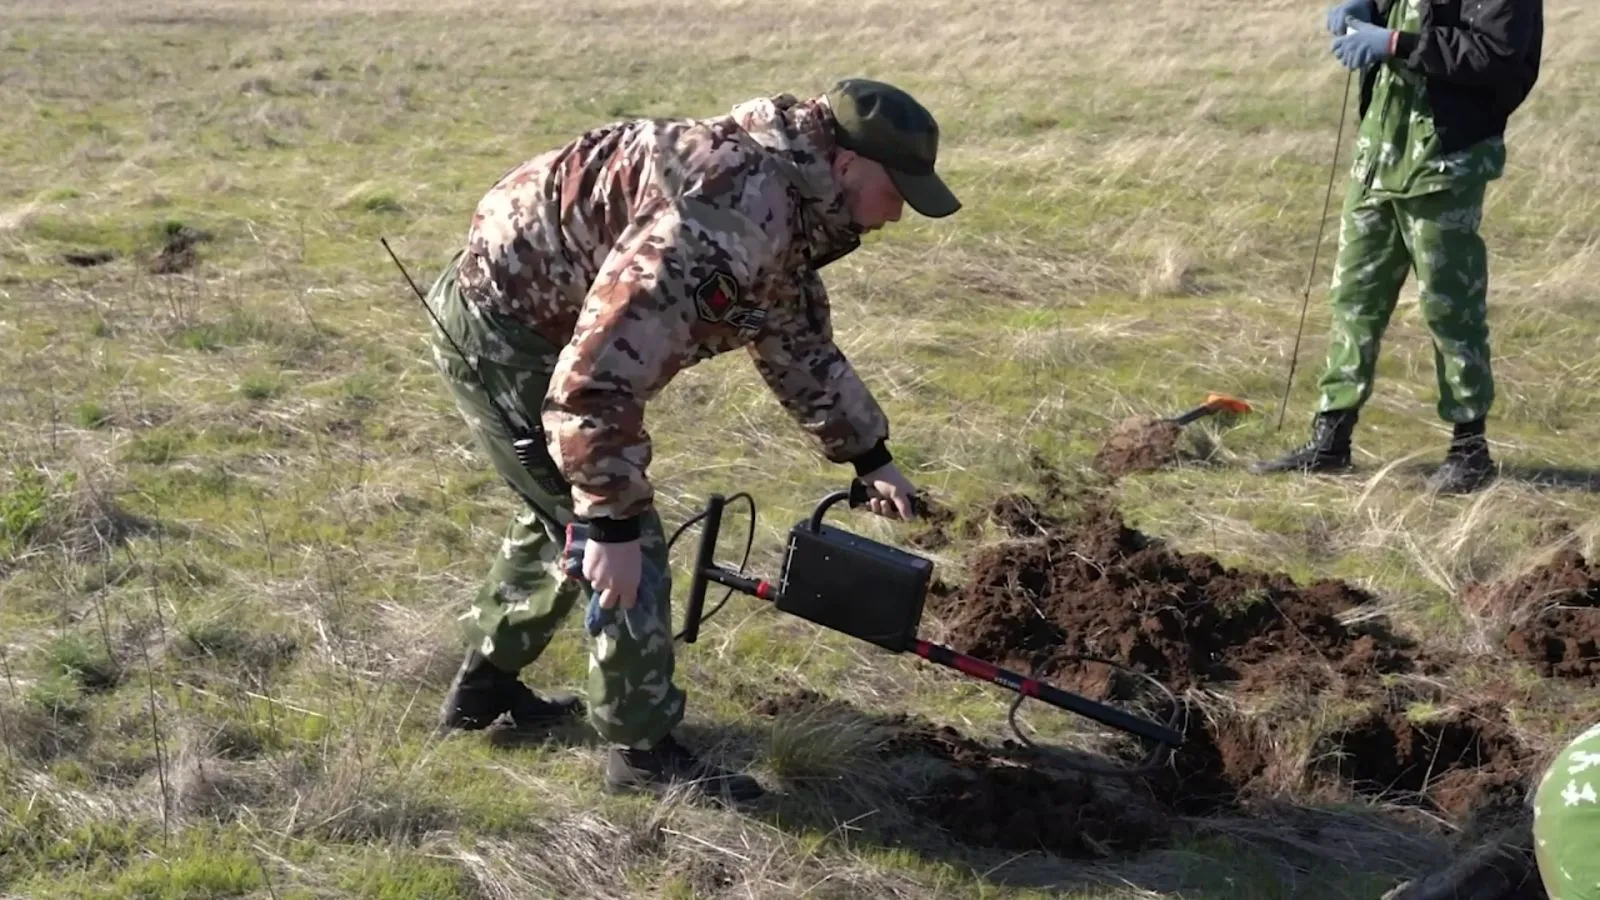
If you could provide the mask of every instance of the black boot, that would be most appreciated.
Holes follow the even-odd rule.
[[[503,715],[507,715],[516,729],[525,730],[550,726],[583,715],[582,702],[573,694],[557,694],[547,698],[534,694],[515,674],[496,667],[477,651],[472,649],[468,654],[457,673],[440,710],[440,728],[445,729],[480,730],[488,727]]]
[[[1261,474],[1292,471],[1305,473],[1341,471],[1350,467],[1351,455],[1351,435],[1359,414],[1354,410],[1342,410],[1318,414],[1314,420],[1311,438],[1307,443],[1275,459],[1259,461],[1251,466],[1252,473]]]
[[[1490,481],[1496,472],[1485,435],[1485,421],[1480,419],[1473,422],[1457,424],[1445,460],[1428,480],[1428,487],[1437,493],[1462,494],[1474,492]]]
[[[607,755],[605,784],[608,791],[613,793],[636,792],[663,793],[676,785],[691,785],[704,793],[714,796],[723,796],[736,801],[749,801],[760,797],[765,793],[758,782],[749,776],[728,772],[701,761],[669,735],[647,751],[614,746]]]

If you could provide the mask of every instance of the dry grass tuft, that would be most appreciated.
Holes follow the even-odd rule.
[[[887,729],[859,715],[852,715],[820,705],[794,713],[777,716],[772,724],[766,756],[767,763],[778,776],[790,782],[847,782],[867,789],[888,787],[892,779],[877,752],[882,742],[890,736]]]
[[[393,768],[385,759],[367,756],[353,739],[331,745],[327,754],[315,760],[289,759],[277,774],[279,801],[293,800],[274,827],[286,835],[344,843],[370,843],[418,846],[437,832],[453,829],[458,823],[457,811],[427,788],[426,773]]]
[[[76,562],[104,554],[137,536],[155,530],[157,523],[126,510],[116,498],[112,482],[82,466],[55,473],[46,468],[14,468],[6,481],[0,483],[0,546],[8,550],[7,558],[0,558],[0,567],[17,568],[36,558],[63,555]]]
[[[194,724],[181,729],[176,741],[177,749],[167,776],[167,792],[175,817],[184,822],[212,821],[223,822],[253,818],[256,809],[273,798],[278,788],[268,767],[238,757],[256,755],[254,751],[259,749],[253,736],[222,729],[202,729]]]
[[[623,874],[644,862],[654,862],[666,851],[666,835],[661,820],[650,815],[634,823],[619,823],[591,813],[576,813],[533,827],[529,838],[512,841],[491,838],[455,843],[443,850],[460,861],[484,896],[492,898],[516,898],[532,896],[583,896],[606,900],[634,896]]]

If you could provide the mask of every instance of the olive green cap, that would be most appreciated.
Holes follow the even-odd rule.
[[[839,145],[884,166],[895,185],[910,206],[919,213],[930,218],[942,218],[959,210],[962,205],[935,171],[940,129],[930,112],[906,92],[885,83],[866,79],[849,78],[840,81],[826,94],[837,124],[837,140]]]

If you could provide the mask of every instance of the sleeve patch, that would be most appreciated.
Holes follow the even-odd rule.
[[[730,324],[742,329],[759,328],[766,318],[766,310],[742,303],[738,282],[727,269],[716,269],[697,285],[694,291],[694,300],[700,318],[707,322],[717,324]]]

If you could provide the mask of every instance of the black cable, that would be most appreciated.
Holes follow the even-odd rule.
[[[744,554],[736,574],[744,575],[752,549],[757,520],[756,504],[751,495],[746,492],[740,492],[729,496],[728,503],[743,498],[750,509],[750,522]],[[707,515],[707,511],[702,511],[679,525],[667,542],[667,553],[669,558],[674,545],[687,529],[702,520]],[[709,612],[702,615],[700,620],[702,624],[712,618],[730,599],[735,589],[729,587],[720,602]],[[687,622],[685,628],[674,636],[674,641],[681,642],[687,631]]]
[[[1165,766],[1164,756],[1169,755],[1173,748],[1161,743],[1141,764],[1130,766],[1104,766],[1087,763],[1071,757],[1062,751],[1038,744],[1023,734],[1017,720],[1017,712],[1027,695],[1019,694],[1009,706],[1008,721],[1019,742],[1037,754],[1064,768],[1098,775],[1136,777],[1152,774]],[[1099,663],[1144,679],[1154,685],[1172,704],[1174,714],[1163,724],[1178,732],[1182,706],[1168,688],[1155,678],[1108,659],[1089,656],[1075,655],[1062,658],[1066,661]],[[1037,665],[1029,677],[1037,677]]]

